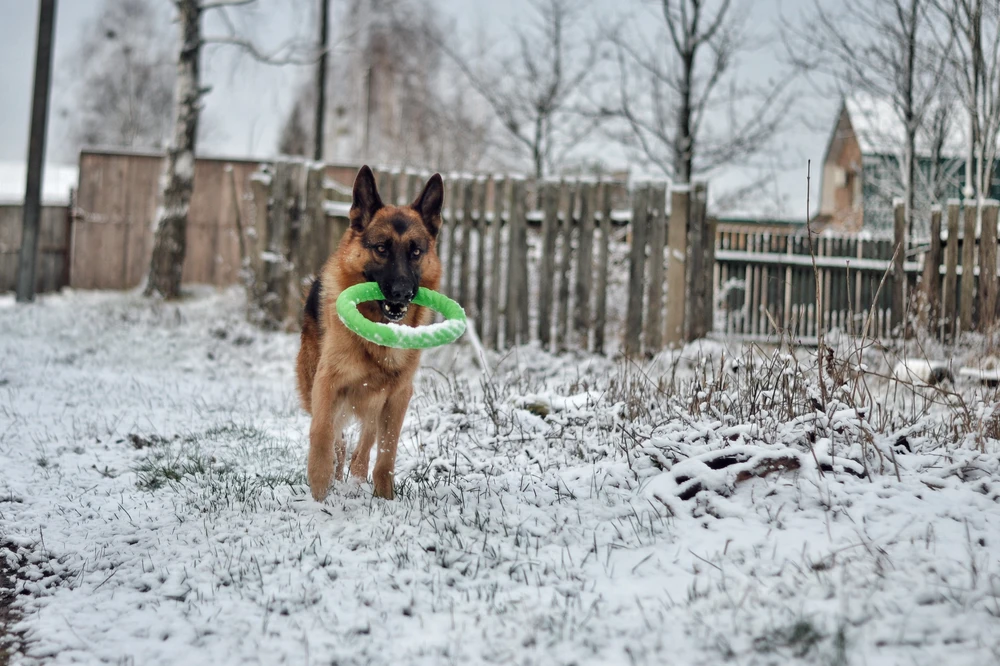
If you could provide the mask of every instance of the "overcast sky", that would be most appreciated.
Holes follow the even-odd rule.
[[[212,49],[205,54],[204,80],[213,87],[205,102],[209,135],[199,149],[202,154],[270,157],[273,153],[281,123],[292,103],[294,90],[309,73],[304,69],[267,67],[231,57],[232,49]],[[0,109],[0,161],[23,161],[26,155],[38,0],[0,0],[0,89],[4,92]],[[839,100],[812,98],[796,105],[796,119],[790,115],[787,131],[775,139],[774,148],[758,162],[774,165],[773,198],[782,202],[783,215],[798,217],[805,213],[805,160],[813,159],[813,207],[815,211],[819,166]],[[96,16],[104,0],[59,0],[54,60],[53,112],[49,127],[47,157],[50,162],[74,163],[77,159],[64,145],[69,130],[58,112],[69,102],[61,93],[73,52],[87,23]],[[509,25],[525,11],[526,0],[510,0],[503,2],[468,0],[429,0],[431,9],[456,18],[458,35],[499,32],[498,26]],[[275,44],[302,27],[294,24],[302,15],[287,11],[290,4],[307,0],[259,0],[258,38]],[[753,0],[748,19],[758,35],[773,44],[773,26],[782,0]],[[774,53],[766,47],[742,57],[741,67],[757,76],[782,75]],[[593,0],[599,10],[615,12],[630,4],[624,0]],[[735,187],[747,174],[723,174],[714,179]],[[802,125],[801,116],[809,116],[811,128]]]

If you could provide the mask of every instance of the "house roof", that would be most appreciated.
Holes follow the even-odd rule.
[[[845,98],[843,108],[847,113],[863,154],[879,154],[902,155],[905,138],[904,122],[889,99],[862,93],[855,93]],[[952,114],[951,128],[945,141],[943,154],[950,157],[962,157],[967,150],[967,125],[965,111],[957,105]],[[930,140],[926,132],[918,132],[916,150],[918,155],[927,156],[931,154]]]
[[[78,167],[74,165],[66,165],[49,163],[44,165],[43,174],[42,201],[43,205],[68,205],[70,196],[70,190],[78,185]],[[19,204],[23,202],[26,184],[26,165],[21,162],[0,162],[0,204]]]

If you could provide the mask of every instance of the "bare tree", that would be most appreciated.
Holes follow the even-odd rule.
[[[176,70],[170,52],[170,33],[163,30],[165,19],[159,6],[148,0],[105,0],[99,15],[84,27],[78,47],[69,55],[69,93],[60,114],[70,121],[70,142],[75,150],[84,145],[161,148],[165,145],[171,124],[170,110]]]
[[[795,63],[806,70],[831,74],[847,95],[863,94],[877,104],[888,102],[896,121],[880,128],[888,135],[874,138],[894,154],[902,153],[897,161],[900,173],[890,181],[886,197],[897,197],[901,188],[905,204],[906,228],[913,232],[917,181],[918,139],[925,122],[937,120],[929,131],[947,129],[947,115],[940,102],[946,91],[947,58],[953,44],[952,33],[938,20],[931,0],[891,0],[873,3],[866,0],[842,0],[835,11],[828,10],[819,0],[814,0],[810,15],[801,26],[785,24],[784,41]],[[939,134],[941,150],[947,137]],[[933,165],[932,172],[940,174],[941,170]],[[937,118],[928,116],[937,108]],[[901,137],[895,128],[902,128]]]
[[[687,183],[695,175],[746,159],[758,153],[775,134],[787,104],[785,96],[790,76],[757,88],[730,76],[737,57],[748,45],[743,29],[747,14],[735,8],[731,0],[662,0],[657,5],[661,28],[652,40],[643,29],[651,18],[644,8],[638,20],[616,26],[610,37],[617,54],[619,92],[616,106],[606,106],[603,113],[624,120],[624,130],[613,134],[676,182]]]
[[[144,292],[148,296],[157,295],[166,298],[177,298],[180,294],[182,269],[186,250],[186,227],[194,179],[196,143],[202,96],[209,91],[201,85],[200,64],[202,48],[207,44],[220,44],[238,47],[242,52],[259,61],[271,64],[310,64],[316,60],[316,50],[311,42],[305,50],[300,40],[292,39],[268,54],[251,40],[239,34],[234,22],[227,12],[228,8],[250,6],[257,0],[173,0],[180,25],[180,39],[174,100],[174,118],[173,137],[167,152],[167,159],[162,188],[162,202],[158,212],[150,270]],[[206,37],[202,32],[202,16],[209,11],[216,12],[225,33]]]
[[[311,146],[314,153],[313,158],[317,159],[315,155],[317,145],[322,143],[322,138],[317,142],[314,137],[316,125],[314,121],[319,108],[315,100],[315,90],[309,86],[305,86],[300,91],[291,109],[285,119],[279,136],[278,153],[285,155],[305,156],[309,155]],[[320,160],[322,155],[320,150]]]
[[[938,0],[938,4],[958,38],[953,60],[957,82],[969,120],[969,128],[965,191],[965,197],[988,197],[997,153],[997,142],[1000,137],[1000,8],[997,3],[981,0]]]
[[[488,120],[471,104],[465,84],[450,68],[441,46],[449,30],[437,17],[429,16],[422,4],[413,0],[351,0],[333,22],[337,27],[336,46],[332,48],[329,76],[330,101],[325,132],[325,156],[347,162],[432,166],[442,169],[476,168],[484,154],[484,139],[489,135]],[[313,96],[312,90],[302,89],[300,99]]]
[[[486,101],[514,143],[530,154],[536,178],[544,176],[560,163],[597,125],[597,117],[583,111],[584,89],[592,76],[599,52],[599,40],[584,33],[582,24],[589,13],[589,5],[571,0],[532,0],[533,20],[518,23],[513,29],[517,48],[510,54],[485,54],[489,63],[478,63],[445,43],[444,48],[465,75],[473,87]]]

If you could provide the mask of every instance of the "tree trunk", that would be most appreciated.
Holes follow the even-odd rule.
[[[691,134],[693,81],[695,61],[695,55],[693,50],[681,54],[683,68],[681,86],[674,151],[674,182],[687,184],[691,182],[693,167],[694,138]]]
[[[918,15],[919,9],[918,2],[914,0],[910,5],[909,25],[907,27],[906,58],[904,89],[904,119],[905,131],[904,166],[905,170],[904,195],[904,225],[911,239],[914,231],[915,183],[916,160],[915,149],[917,126],[914,107],[915,67],[916,52],[918,47],[917,40]]]
[[[144,293],[148,296],[158,295],[169,300],[180,296],[182,270],[186,251],[186,226],[194,179],[196,139],[199,110],[200,85],[199,68],[201,42],[200,23],[201,8],[198,0],[178,0],[177,4],[182,31],[175,90],[175,118],[174,137],[168,152],[162,192],[162,204],[157,215],[156,229],[149,275]]]
[[[316,77],[316,98],[314,133],[314,141],[313,160],[322,161],[325,135],[324,127],[325,121],[327,62],[327,54],[329,39],[329,0],[320,0],[320,46],[321,50]]]

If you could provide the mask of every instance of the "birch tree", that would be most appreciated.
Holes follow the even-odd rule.
[[[984,0],[938,0],[939,7],[957,36],[953,59],[955,76],[968,117],[969,129],[966,170],[965,197],[989,197],[997,151],[997,142],[1000,137],[1000,7],[997,3]]]
[[[677,183],[689,183],[694,175],[747,159],[760,152],[776,132],[785,112],[789,76],[760,86],[741,83],[734,70],[739,54],[746,49],[746,12],[729,0],[660,0],[652,16],[643,4],[638,19],[616,26],[609,36],[616,54],[618,91],[616,104],[603,107],[604,115],[622,120],[625,129],[612,130],[613,135]],[[651,37],[647,28],[650,24],[660,26]]]
[[[251,40],[240,35],[227,9],[252,5],[256,0],[172,0],[176,9],[180,31],[174,99],[173,135],[167,151],[165,172],[162,180],[161,203],[156,216],[154,242],[149,274],[144,291],[145,295],[175,298],[180,296],[181,277],[186,249],[186,227],[194,181],[196,143],[202,97],[209,91],[201,83],[200,69],[202,49],[207,44],[230,45],[257,60],[271,64],[307,64],[315,59],[315,48],[311,42],[305,48],[299,40],[290,40],[273,52],[267,53]],[[202,31],[202,18],[207,12],[215,12],[223,29],[220,34],[205,36]]]
[[[583,111],[584,90],[593,75],[599,51],[599,41],[596,36],[586,34],[585,19],[590,15],[589,4],[570,0],[531,0],[532,18],[519,23],[512,28],[516,48],[508,54],[484,53],[482,58],[472,58],[443,43],[444,47],[478,94],[484,98],[517,149],[528,153],[536,179],[548,175],[596,126],[599,119]]]
[[[916,202],[918,138],[923,130],[930,136],[929,147],[938,149],[931,159],[938,159],[947,136],[941,133],[950,127],[946,108],[950,100],[947,91],[948,58],[954,42],[951,32],[938,16],[932,0],[886,0],[882,2],[863,0],[842,0],[832,12],[818,0],[814,0],[804,23],[784,26],[784,40],[794,64],[808,71],[833,75],[843,94],[861,93],[876,103],[888,102],[902,131],[900,136],[892,127],[884,128],[886,135],[874,139],[896,154],[900,154],[898,182],[904,199],[906,227],[912,235]],[[891,184],[886,195],[890,199],[901,193]],[[939,165],[931,165],[931,172],[939,175],[944,172]]]

